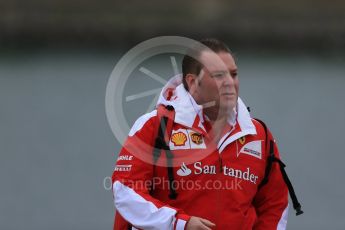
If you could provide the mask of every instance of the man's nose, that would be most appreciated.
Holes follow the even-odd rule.
[[[227,86],[233,86],[234,84],[234,80],[230,73],[228,73],[223,77],[222,81],[222,85]]]

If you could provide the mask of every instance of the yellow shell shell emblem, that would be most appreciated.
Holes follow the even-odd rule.
[[[197,133],[193,133],[189,136],[191,136],[191,140],[196,144],[198,144],[198,145],[203,143],[203,139],[201,134]]]
[[[185,144],[187,140],[187,136],[182,132],[176,132],[178,133],[174,133],[171,138],[171,140],[174,144],[176,146],[181,146],[185,145]]]
[[[243,145],[245,142],[245,137],[243,137],[239,138],[240,145],[241,143]]]

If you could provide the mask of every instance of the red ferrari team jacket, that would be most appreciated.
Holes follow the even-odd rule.
[[[135,122],[123,147],[118,157],[112,178],[114,202],[116,210],[114,229],[184,229],[191,215],[207,219],[216,224],[215,229],[245,230],[250,229],[263,230],[286,229],[288,209],[288,190],[283,180],[278,164],[273,164],[269,177],[268,183],[259,189],[258,186],[264,177],[267,157],[266,133],[261,124],[252,118],[242,100],[238,98],[237,107],[229,118],[227,127],[217,143],[213,140],[212,131],[206,116],[202,112],[202,107],[197,104],[181,84],[173,89],[171,81],[162,92],[158,104],[174,106],[175,115],[172,127],[168,127],[169,133],[166,140],[173,156],[172,165],[173,183],[169,183],[166,154],[162,153],[154,166],[152,153],[160,120],[160,116],[157,110],[142,116]],[[176,198],[169,197],[172,186],[177,194]],[[280,157],[275,144],[275,156]],[[268,130],[268,137],[272,139],[272,136]]]

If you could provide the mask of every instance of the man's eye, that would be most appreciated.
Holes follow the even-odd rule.
[[[214,78],[224,78],[222,77],[226,76],[227,73],[225,72],[215,72],[217,73],[213,73],[210,75]]]
[[[224,76],[224,73],[217,73],[212,75],[214,76],[212,77],[219,78],[220,78]]]

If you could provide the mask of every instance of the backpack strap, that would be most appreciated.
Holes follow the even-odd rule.
[[[269,145],[269,149],[267,161],[264,178],[263,179],[259,185],[259,189],[264,185],[268,183],[268,178],[272,167],[273,159],[275,158],[274,153],[274,146],[272,142],[270,140]],[[267,150],[268,136],[267,127],[265,123],[264,122],[260,120],[255,118],[255,120],[259,122],[263,127],[265,132],[265,144]]]
[[[270,172],[272,168],[272,164],[276,162],[277,163],[279,164],[280,170],[285,183],[287,185],[291,199],[293,203],[293,208],[294,208],[296,212],[296,216],[303,214],[303,212],[301,209],[301,205],[298,200],[291,182],[285,170],[286,165],[278,158],[275,156],[274,151],[274,142],[272,139],[268,140],[268,133],[266,124],[262,121],[256,118],[254,119],[259,122],[263,127],[265,131],[265,140],[266,150],[267,148],[267,144],[269,140],[269,150],[267,159],[267,163],[265,171],[265,174],[263,179],[259,185],[259,189],[263,186],[268,183],[268,180]]]
[[[174,179],[173,166],[173,154],[172,154],[168,144],[167,144],[170,139],[175,113],[173,106],[170,105],[166,106],[160,105],[157,110],[158,117],[159,121],[159,125],[156,139],[155,140],[155,145],[153,151],[153,161],[154,169],[155,171],[156,164],[163,150],[165,151],[167,162],[167,166],[169,185],[169,199],[176,199],[178,194],[176,192],[173,186]]]

